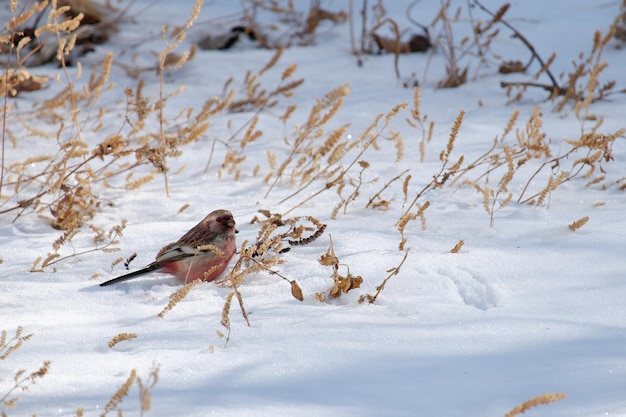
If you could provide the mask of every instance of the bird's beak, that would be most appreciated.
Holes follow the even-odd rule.
[[[232,228],[235,227],[236,223],[235,223],[234,219],[230,218],[227,222],[227,226]]]

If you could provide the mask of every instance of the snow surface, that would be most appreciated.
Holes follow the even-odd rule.
[[[313,215],[329,225],[321,239],[285,254],[280,273],[299,282],[306,296],[303,303],[292,298],[287,282],[264,273],[249,277],[240,289],[251,320],[249,328],[233,304],[229,344],[216,335],[228,289],[204,283],[162,318],[156,316],[179,285],[172,277],[155,275],[104,289],[96,284],[124,272],[121,264],[110,270],[112,260],[138,252],[134,267],[151,262],[155,253],[215,208],[230,208],[238,221],[239,241],[255,239],[258,228],[249,222],[260,208],[283,213],[297,201],[278,202],[296,189],[284,182],[264,199],[268,184],[247,172],[238,180],[217,173],[225,149],[219,145],[208,173],[203,173],[214,138],[228,138],[251,114],[224,114],[212,119],[209,133],[170,163],[171,173],[186,164],[188,169],[169,178],[171,197],[166,198],[161,177],[135,191],[106,189],[115,206],[103,208],[93,222],[104,229],[128,219],[120,253],[92,253],[69,259],[42,273],[30,273],[33,260],[48,253],[59,232],[34,215],[0,221],[0,327],[10,334],[19,324],[34,337],[0,366],[0,395],[7,390],[17,369],[36,370],[44,360],[51,360],[51,372],[20,396],[18,407],[7,415],[71,416],[81,406],[87,416],[97,415],[134,367],[144,381],[153,365],[160,365],[159,379],[152,391],[151,416],[501,416],[525,400],[547,392],[566,392],[567,399],[529,411],[528,415],[575,416],[626,416],[626,287],[624,191],[585,186],[585,179],[564,184],[552,195],[549,208],[512,204],[497,213],[491,228],[479,194],[470,189],[444,189],[428,194],[427,227],[424,231],[417,220],[407,227],[409,258],[372,306],[356,302],[359,295],[371,292],[404,256],[397,248],[400,237],[394,225],[403,209],[401,191],[397,186],[387,195],[394,198],[388,211],[364,209],[367,199],[392,177],[410,168],[412,196],[439,170],[438,154],[445,147],[452,123],[462,108],[466,113],[453,156],[466,155],[467,161],[487,150],[516,108],[522,112],[516,127],[521,128],[537,104],[542,107],[544,126],[558,154],[560,140],[580,136],[580,125],[570,106],[557,114],[543,92],[529,90],[521,103],[508,104],[494,62],[458,89],[436,90],[444,63],[442,54],[401,56],[400,67],[403,78],[415,73],[422,86],[422,109],[435,123],[435,137],[426,149],[426,162],[419,163],[419,132],[404,125],[407,110],[393,123],[405,139],[405,159],[395,164],[395,148],[388,143],[365,158],[372,164],[366,178],[381,177],[377,183],[364,185],[362,196],[334,221],[329,217],[338,197],[330,190],[297,209],[292,215]],[[351,123],[349,134],[358,135],[376,115],[403,101],[411,103],[413,92],[395,79],[392,55],[364,56],[361,68],[350,53],[349,25],[325,26],[320,30],[313,46],[288,48],[275,68],[266,74],[265,85],[275,86],[283,69],[294,62],[304,83],[282,107],[263,115],[259,127],[265,133],[248,151],[246,165],[266,164],[265,150],[273,146],[304,120],[315,99],[347,82],[352,90],[331,126]],[[594,30],[606,31],[618,11],[618,1],[602,3],[578,0],[536,1],[514,1],[507,16],[545,58],[557,51],[554,73],[566,73],[580,52],[589,52]],[[175,115],[182,106],[200,106],[208,97],[221,94],[224,81],[231,75],[239,84],[248,70],[259,70],[274,53],[245,42],[229,51],[202,51],[180,71],[168,74],[166,88],[172,92],[185,83],[185,93],[170,100],[166,110]],[[192,2],[137,2],[132,3],[128,19],[110,44],[85,59],[86,70],[110,49],[116,54],[139,54],[138,63],[154,63],[152,52],[163,48],[159,33],[162,23],[182,24],[190,13]],[[330,270],[316,261],[328,248],[330,234],[339,260],[365,279],[362,287],[331,302],[317,302],[313,294],[331,287]],[[185,44],[209,31],[211,22],[238,10],[240,2],[207,1]],[[624,126],[625,97],[617,95],[593,105],[592,112],[606,118],[602,130],[612,132]],[[603,77],[625,87],[626,52],[610,46],[603,57],[609,64]],[[493,48],[507,59],[527,59],[526,49],[503,28]],[[39,140],[7,148],[7,164],[32,156],[32,146],[54,152],[56,142]],[[614,180],[625,176],[626,146],[619,138],[607,176]],[[119,67],[111,74],[118,90],[102,100],[119,101],[124,87],[136,85]],[[405,1],[384,3],[401,28],[412,28],[405,15]],[[60,89],[54,85],[48,90],[22,95],[17,101],[22,110]],[[120,405],[125,416],[140,415],[136,386]],[[440,2],[421,2],[417,7],[421,21],[430,23]],[[281,114],[287,102],[299,105],[286,128],[273,115]],[[119,332],[137,332],[138,338],[107,348],[107,342]],[[158,75],[144,72],[147,95],[158,93]],[[566,225],[586,215],[591,220],[574,233]],[[76,250],[90,248],[89,233],[73,242]],[[329,11],[348,7],[342,1],[321,2]],[[466,243],[457,255],[449,251],[461,238]],[[526,183],[520,176],[511,186],[517,191]],[[58,70],[53,66],[42,69],[52,75]],[[506,80],[530,78],[522,73]],[[121,124],[112,119],[111,133]]]

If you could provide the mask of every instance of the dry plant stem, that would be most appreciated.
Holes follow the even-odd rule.
[[[564,95],[566,90],[560,87],[555,88],[553,85],[535,82],[521,81],[509,82],[501,81],[499,85],[503,88],[512,87],[534,87],[541,88],[553,94],[558,95]]]
[[[566,159],[580,148],[574,147],[563,155],[556,157],[541,164],[539,168],[533,173],[526,183],[517,201],[518,203],[525,204],[529,202],[540,195],[542,192],[536,193],[524,199],[527,190],[535,177],[547,166],[555,166],[555,164],[559,164],[561,160]],[[560,185],[571,180],[579,175],[585,166],[581,164],[575,171],[566,173],[565,177],[557,184]],[[592,150],[587,151],[587,157],[591,156]]]
[[[412,8],[421,2],[421,0],[413,0],[407,7],[406,12],[406,16],[409,21],[416,26],[423,30],[424,34],[429,38],[429,34],[428,27],[422,24],[417,21],[411,16],[411,12]]]
[[[49,266],[62,261],[70,258],[79,256],[94,252],[102,251],[111,248],[109,247],[116,244],[120,242],[116,239],[122,236],[118,233],[114,233],[110,239],[109,242],[102,246],[78,252],[75,252],[70,255],[65,256],[56,258],[54,261],[48,262],[44,262],[42,268]],[[125,225],[126,220],[123,220],[123,224]],[[43,272],[43,269],[40,271]]]
[[[247,256],[243,256],[238,260],[238,264],[239,263],[244,260],[255,263],[258,267],[266,271],[271,275],[275,275],[290,283],[294,297],[302,301],[304,300],[298,298],[293,292],[294,286],[298,288],[296,280],[292,280],[281,274],[277,271],[270,268],[258,261],[252,257]],[[239,292],[236,285],[233,284],[232,287],[236,294],[239,301],[242,313],[249,327],[250,325],[247,314],[243,305],[243,301]]]
[[[111,348],[115,346],[117,344],[122,341],[125,341],[137,338],[137,334],[135,333],[119,333],[110,340],[107,344],[108,347]]]
[[[130,374],[126,381],[113,395],[106,404],[104,408],[104,412],[99,416],[104,417],[111,411],[115,409],[120,402],[127,396],[130,389],[135,382],[137,377],[137,373],[135,369],[132,369]]]
[[[2,330],[0,337],[0,360],[6,360],[11,354],[19,349],[25,341],[29,340],[34,334],[30,334],[23,336],[22,334],[23,330],[23,326],[18,326],[15,332],[15,334],[11,339],[7,340],[7,334],[6,330]]]
[[[28,374],[26,374],[26,370],[22,369],[15,374],[13,380],[13,386],[6,392],[4,396],[0,397],[0,404],[16,405],[18,398],[16,397],[11,397],[12,393],[19,390],[21,392],[29,390],[29,386],[36,384],[36,380],[43,378],[48,372],[52,361],[46,360],[39,369]],[[7,414],[2,413],[3,417]]]
[[[581,218],[568,225],[568,228],[573,232],[574,232],[582,227],[588,222],[589,218],[588,216],[585,216]]]
[[[357,49],[356,44],[354,30],[354,0],[349,0],[348,12],[349,20],[349,27],[350,43],[352,52],[357,58],[358,66],[362,65],[361,56],[363,49]]]
[[[519,415],[527,411],[532,408],[536,407],[540,405],[546,405],[566,398],[566,394],[562,393],[547,393],[533,398],[517,406],[507,413],[504,417],[514,417]]]
[[[295,71],[296,65],[292,64],[284,73],[278,86],[265,96],[265,89],[257,96],[242,101],[254,101],[255,110],[248,120],[241,125],[226,141],[215,139],[210,152],[209,157],[204,169],[204,173],[208,173],[214,152],[216,143],[220,142],[230,149],[229,143],[245,129],[256,123],[260,114],[268,107],[272,107],[278,102],[271,99],[281,96],[288,96],[291,91],[303,83],[303,79],[287,82],[286,81],[292,76]],[[267,64],[252,77],[247,78],[246,90],[252,90],[257,91],[258,85],[252,85],[260,76],[276,65],[282,55],[285,48],[281,45]],[[234,90],[230,90],[228,101],[228,105],[233,104]],[[293,67],[293,72],[289,69]]]
[[[392,268],[387,271],[389,273],[381,283],[376,287],[376,291],[374,295],[366,295],[365,298],[360,299],[361,302],[367,299],[369,304],[373,304],[384,288],[386,284],[391,278],[399,273],[401,268],[406,260],[408,256],[409,251],[406,249],[403,257],[401,261],[397,266]]]
[[[163,318],[166,313],[174,308],[175,304],[176,305],[188,295],[190,291],[202,282],[204,282],[200,280],[194,280],[189,282],[171,294],[170,293],[168,305],[161,310],[157,315],[158,317]]]
[[[240,292],[238,290],[237,285],[233,284],[232,288],[237,298],[243,318],[244,318],[248,327],[252,327],[251,326],[248,315],[243,303],[243,299]]]
[[[450,186],[454,185],[463,175],[480,165],[484,163],[487,157],[492,154],[492,153],[498,144],[498,139],[495,139],[492,146],[483,154],[477,158],[472,162],[462,169],[459,170],[455,178],[451,181]],[[491,171],[488,171],[482,175],[476,180],[478,180]]]
[[[430,190],[441,187],[445,184],[452,175],[456,174],[463,160],[463,156],[451,167],[448,169],[449,158],[454,146],[454,141],[455,141],[462,123],[465,111],[461,110],[458,115],[452,128],[449,140],[447,145],[447,149],[441,152],[440,159],[442,162],[442,166],[438,173],[433,176],[433,180],[426,185],[418,192],[413,200],[403,212],[400,218],[402,218],[409,214],[420,198]],[[447,168],[449,172],[445,172]]]
[[[398,111],[408,106],[408,103],[401,103],[396,106],[390,112],[386,114],[385,121],[382,127],[377,130],[376,134],[372,134],[372,130],[377,127],[378,123],[383,115],[382,113],[377,116],[372,124],[361,135],[362,138],[369,134],[369,139],[363,142],[361,149],[358,153],[346,167],[340,170],[333,179],[326,183],[324,187],[315,192],[284,213],[286,215],[319,195],[325,191],[339,184],[356,163],[360,161],[362,157],[365,153],[387,127],[392,117],[396,115]],[[308,183],[301,187],[296,191],[279,202],[281,204],[298,194],[319,177],[322,173],[317,173]]]
[[[161,144],[161,149],[166,149],[167,145],[166,136],[164,130],[164,116],[163,112],[164,106],[164,76],[167,58],[169,53],[179,46],[181,42],[185,39],[186,33],[192,25],[199,15],[203,4],[203,0],[196,0],[193,7],[191,15],[177,34],[173,42],[167,44],[163,51],[159,55],[159,104],[158,108],[159,112],[159,137]],[[168,171],[166,167],[163,171],[163,173],[166,196],[169,197],[168,177],[167,176]],[[184,63],[181,57],[180,64]]]
[[[151,370],[145,383],[143,382],[141,378],[137,377],[137,383],[139,390],[140,413],[140,417],[144,416],[146,411],[149,411],[151,407],[151,389],[157,384],[158,380],[158,373],[160,369],[160,365],[155,364]]]
[[[375,199],[379,198],[382,193],[394,182],[400,179],[401,178],[410,171],[410,169],[406,169],[401,173],[387,182],[383,187],[383,188],[376,193],[373,197],[371,197],[365,207],[367,208],[371,206],[373,203]]]
[[[525,85],[541,87],[549,91],[557,91],[561,94],[565,93],[564,89],[559,86],[555,78],[542,58],[538,54],[533,46],[521,33],[505,20],[501,19],[499,21],[512,31],[517,38],[530,50],[532,57],[536,58],[541,65],[542,70],[545,70],[552,83],[552,87],[544,84],[530,83],[507,83],[513,85]],[[477,0],[471,0],[480,8],[485,12],[492,16],[496,15],[484,6]]]
[[[220,324],[225,328],[226,328],[227,332],[226,337],[225,335],[224,349],[226,348],[228,344],[230,339],[231,329],[230,320],[229,316],[233,297],[235,293],[232,290],[227,296],[224,305],[222,309],[221,318]],[[223,334],[218,328],[217,333],[220,338],[224,338]]]
[[[39,193],[20,204],[14,207],[0,211],[0,214],[4,214],[19,209],[23,209],[21,213],[17,215],[13,221],[14,223],[21,214],[30,204],[30,202],[34,202],[43,196],[54,191],[64,183],[66,179],[77,173],[82,168],[88,166],[89,162],[96,158],[96,156],[92,155],[74,167],[70,170],[65,172],[63,177],[63,181],[59,181],[51,188],[43,188]],[[37,177],[46,175],[53,167],[53,163],[51,162],[40,174],[32,176],[27,182],[21,184],[28,184],[34,182],[37,178]]]
[[[324,101],[318,101],[311,110],[306,124],[302,131],[298,132],[291,149],[290,153],[277,171],[275,178],[265,194],[263,198],[267,198],[270,193],[281,179],[286,168],[296,155],[300,152],[305,145],[305,141],[325,124],[334,116],[342,105],[344,97],[349,93],[349,86],[345,85],[331,90],[327,95]],[[309,185],[316,179],[330,170],[330,166],[336,164],[330,164],[312,176],[308,183],[292,194],[281,201],[282,203],[300,192]],[[319,114],[326,111],[323,115]]]
[[[397,24],[395,21],[389,18],[385,18],[370,30],[370,33],[372,33],[377,29],[383,25],[387,23],[390,25],[395,36],[395,41],[394,62],[394,68],[397,80],[401,78],[399,68],[399,58],[401,47],[401,34]]]
[[[4,182],[4,178],[5,152],[6,130],[7,114],[8,106],[9,82],[9,72],[11,64],[11,58],[13,54],[13,45],[11,42],[6,66],[5,71],[5,88],[3,100],[2,119],[2,125],[0,149],[0,198],[2,195],[2,190]]]
[[[361,36],[361,40],[360,51],[362,52],[366,51],[365,44],[367,37],[367,18],[368,2],[367,0],[363,0],[362,4],[361,15],[362,19]]]

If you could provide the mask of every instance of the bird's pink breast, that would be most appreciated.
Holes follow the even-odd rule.
[[[175,275],[177,279],[185,283],[200,279],[209,282],[214,280],[222,274],[228,265],[234,254],[233,250],[229,256],[220,257],[212,253],[193,256],[180,260],[162,263],[161,272],[169,273]]]

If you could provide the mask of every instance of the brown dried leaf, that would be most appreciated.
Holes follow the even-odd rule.
[[[297,282],[294,280],[290,282],[291,284],[291,290],[292,294],[296,299],[300,301],[304,301],[304,299],[302,291],[300,287]]]

